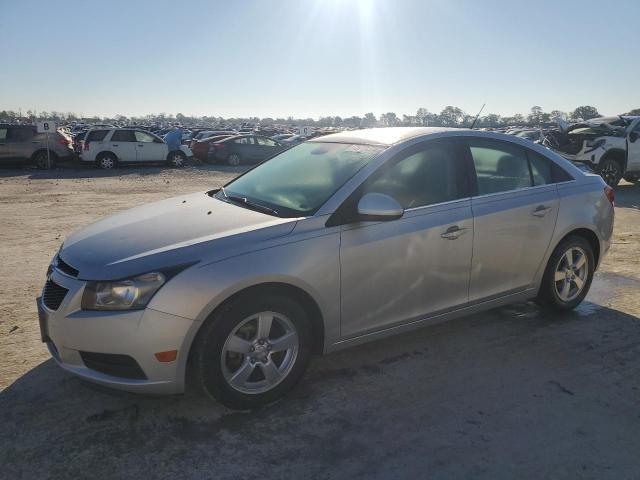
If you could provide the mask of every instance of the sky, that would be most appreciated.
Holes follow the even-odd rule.
[[[0,110],[25,110],[73,112],[85,116],[142,115],[161,112],[230,117],[306,117],[363,115],[367,112],[413,114],[421,106],[435,113],[452,104],[474,115],[486,101],[485,111],[502,115],[528,112],[534,104],[548,110],[570,111],[581,105],[593,105],[603,114],[619,114],[640,106],[640,38],[638,34],[640,0],[562,0],[288,0],[164,1],[136,0],[82,1],[0,0]]]

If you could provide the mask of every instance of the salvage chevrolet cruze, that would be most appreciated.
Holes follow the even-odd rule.
[[[66,239],[51,263],[38,305],[42,337],[56,362],[64,369],[92,382],[135,392],[176,393],[184,391],[187,372],[195,385],[231,408],[251,408],[277,399],[299,382],[312,353],[325,353],[512,302],[536,298],[543,306],[567,311],[579,304],[587,294],[594,272],[610,245],[614,219],[613,192],[599,176],[585,173],[546,148],[512,136],[478,131],[419,128],[390,128],[345,132],[305,142],[253,168],[220,189],[186,195],[131,209],[97,222]]]

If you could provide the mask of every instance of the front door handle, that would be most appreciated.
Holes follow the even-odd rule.
[[[448,228],[445,232],[441,234],[441,238],[447,239],[450,240],[454,240],[458,238],[467,231],[467,228],[461,228],[456,225]]]
[[[143,147],[145,145],[141,144],[136,145],[139,147]]]
[[[113,147],[117,147],[120,145],[116,144],[112,144]]]
[[[551,209],[551,207],[549,206],[543,205],[539,205],[536,209],[531,212],[532,215],[538,217],[542,217],[546,215]]]

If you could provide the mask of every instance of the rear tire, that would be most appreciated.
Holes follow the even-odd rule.
[[[227,164],[231,166],[239,166],[241,163],[241,158],[238,154],[234,153],[231,153],[227,158]]]
[[[49,155],[50,161],[50,167],[48,164],[47,150],[43,150],[38,152],[34,155],[32,160],[34,165],[38,169],[42,169],[42,170],[50,168],[54,168],[57,160],[56,156],[51,150]]]
[[[579,236],[571,236],[562,241],[555,249],[548,262],[543,278],[538,296],[538,301],[542,306],[561,311],[568,311],[579,305],[588,293],[593,277],[595,266],[595,260],[592,247],[588,241]]]
[[[117,165],[117,158],[114,154],[110,153],[100,153],[96,159],[96,164],[99,168],[107,170],[114,169]]]
[[[239,297],[209,318],[198,333],[190,356],[192,379],[196,386],[210,396],[231,409],[249,409],[261,407],[280,398],[295,386],[305,372],[311,353],[311,322],[305,310],[291,298],[277,294],[262,293]]]
[[[623,176],[623,168],[620,162],[612,158],[606,158],[599,164],[598,168],[598,172],[605,181],[609,186],[613,187],[617,186],[617,185]]]

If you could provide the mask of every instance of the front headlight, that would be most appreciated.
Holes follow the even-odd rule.
[[[592,152],[602,146],[606,143],[606,139],[600,139],[598,140],[587,140],[585,145],[587,149],[586,149],[584,153],[588,153]]]
[[[131,310],[144,308],[155,294],[166,281],[165,274],[158,272],[151,272],[129,279],[115,281],[101,282],[88,282],[84,290],[82,301],[82,310]]]

